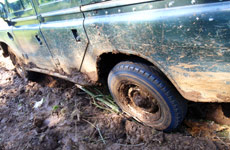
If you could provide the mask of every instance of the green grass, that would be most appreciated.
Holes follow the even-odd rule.
[[[60,107],[58,105],[54,105],[52,108],[53,111],[55,111]]]
[[[101,109],[106,110],[112,112],[118,113],[120,112],[119,108],[114,101],[111,96],[112,95],[106,95],[101,92],[101,91],[96,88],[90,90],[85,88],[80,85],[76,84],[76,86],[82,90],[93,98],[93,104],[97,107]]]

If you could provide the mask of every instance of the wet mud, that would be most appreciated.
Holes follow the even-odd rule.
[[[110,150],[120,150],[118,149],[130,150],[149,149],[154,150],[207,149],[213,150],[220,149],[229,149],[227,142],[228,139],[219,139],[210,138],[204,134],[205,128],[201,128],[199,119],[205,118],[206,115],[195,118],[200,115],[197,107],[192,104],[187,117],[183,124],[175,131],[171,133],[166,133],[144,126],[133,120],[122,115],[110,112],[96,107],[93,103],[93,99],[79,89],[73,84],[66,81],[51,77],[46,76],[35,82],[21,79],[15,72],[13,66],[8,61],[10,60],[0,57],[0,150],[72,150],[76,149],[83,150],[99,150],[103,149]],[[214,127],[215,123],[202,123]],[[195,111],[199,113],[194,114]]]

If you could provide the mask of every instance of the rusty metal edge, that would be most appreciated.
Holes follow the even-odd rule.
[[[93,82],[85,82],[85,84],[81,84],[77,82],[72,78],[68,76],[59,74],[59,73],[54,72],[47,70],[36,68],[31,68],[25,67],[26,70],[29,71],[41,73],[53,76],[69,81],[82,86],[88,86],[97,85],[97,83]]]

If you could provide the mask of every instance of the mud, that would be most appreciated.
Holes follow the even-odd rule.
[[[180,68],[187,68],[191,69],[196,65],[179,64],[181,65],[169,67],[171,71],[168,72],[172,72],[172,77],[175,81],[178,88],[183,96],[192,101],[199,102],[229,102],[230,100],[229,93],[230,95],[230,85],[228,84],[230,80],[229,76],[230,76],[229,72],[220,72],[222,71],[216,72],[206,72],[208,71],[198,72],[188,71]]]
[[[8,59],[0,58],[0,150],[70,150],[75,149],[83,150],[98,149],[114,150],[123,149],[127,150],[152,149],[156,150],[161,149],[169,150],[192,149],[208,149],[212,150],[219,149],[229,149],[228,145],[224,141],[210,139],[204,136],[194,136],[188,131],[194,126],[188,127],[193,123],[183,123],[176,132],[166,133],[142,125],[129,118],[97,108],[92,102],[91,98],[72,84],[66,81],[46,76],[35,82],[24,80],[18,77]],[[192,118],[195,109],[190,108],[187,120]],[[43,102],[39,108],[34,107],[37,102],[41,102],[43,98]]]

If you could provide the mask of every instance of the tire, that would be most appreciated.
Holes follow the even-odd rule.
[[[15,64],[15,70],[18,76],[24,79],[28,79],[28,71],[25,70],[24,67],[21,66],[17,64],[16,66]]]
[[[108,78],[108,86],[111,93],[114,99],[123,111],[145,125],[152,127],[158,130],[171,131],[177,128],[183,120],[186,114],[187,110],[187,102],[178,92],[167,79],[164,79],[160,73],[154,69],[142,63],[137,63],[129,61],[118,63],[110,72]]]
[[[15,71],[18,76],[25,80],[28,79],[29,79],[30,75],[29,77],[29,72],[25,70],[25,68],[21,65],[19,64],[16,57],[13,53],[8,53],[11,55],[9,55],[12,62],[15,67]]]

